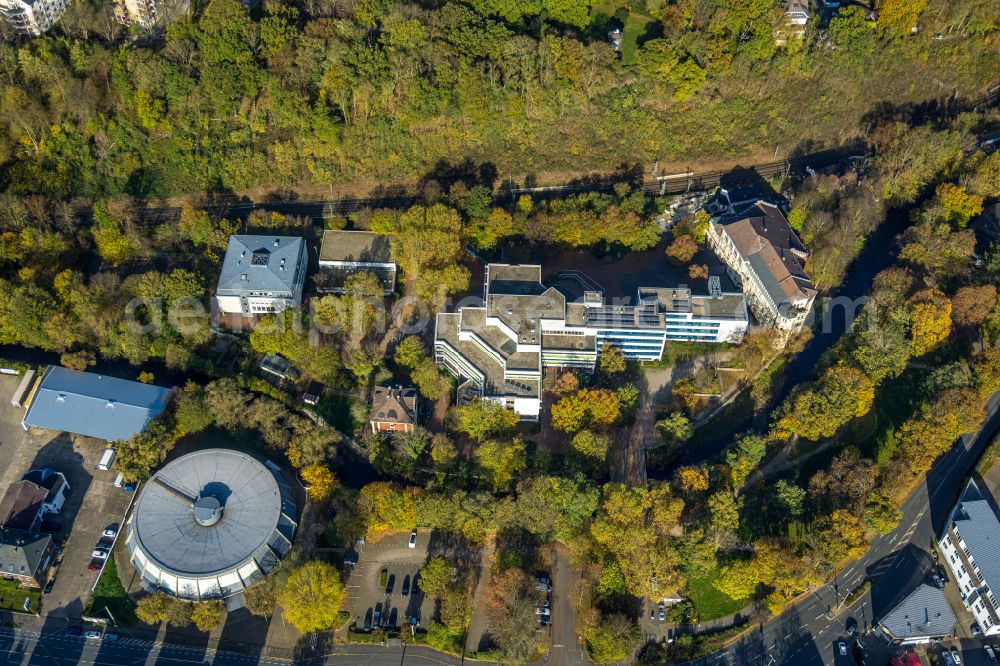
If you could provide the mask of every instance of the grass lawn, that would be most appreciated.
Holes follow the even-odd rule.
[[[0,579],[0,609],[24,612],[24,602],[26,597],[32,599],[29,608],[29,612],[34,613],[38,612],[40,603],[41,593],[40,588],[22,588],[17,582],[12,580]]]
[[[118,576],[114,557],[112,555],[107,561],[87,608],[87,613],[93,615],[110,615],[113,622],[121,626],[133,626],[137,621],[134,604],[128,596]]]
[[[621,51],[623,65],[631,65],[635,64],[635,54],[637,47],[637,39],[644,34],[648,25],[654,20],[650,17],[642,14],[630,13],[623,30],[623,37]]]
[[[328,424],[343,433],[352,434],[357,426],[351,414],[352,399],[346,396],[338,395],[327,395],[315,407],[315,411],[326,420]]]
[[[718,573],[714,572],[706,577],[689,579],[687,587],[687,593],[697,612],[698,620],[702,622],[726,616],[743,608],[747,605],[748,601],[735,601],[715,588],[713,584],[717,577]]]

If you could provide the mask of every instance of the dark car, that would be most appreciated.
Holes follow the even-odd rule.
[[[387,581],[385,592],[387,595],[392,593],[394,588],[395,582],[395,574],[390,574]]]
[[[364,632],[370,631],[372,628],[373,608],[368,608],[365,615],[363,627]]]
[[[47,595],[51,592],[55,582],[55,579],[53,578],[46,584],[42,591],[43,595]]]
[[[68,636],[82,636],[82,628],[78,626],[71,626],[66,629],[65,634]]]
[[[412,594],[415,595],[419,594],[421,591],[419,586],[420,578],[420,573],[415,574],[412,580]]]
[[[97,563],[92,561],[89,565],[88,568],[89,571],[94,572],[100,571],[101,566]]]
[[[410,576],[408,575],[404,577],[401,589],[401,595],[405,597],[409,595],[410,589]]]
[[[845,627],[847,632],[851,635],[855,634],[857,630],[857,620],[853,617],[848,617],[846,623]]]

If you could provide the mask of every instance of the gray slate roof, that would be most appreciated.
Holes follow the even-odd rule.
[[[242,293],[246,291],[293,292],[299,257],[305,241],[299,237],[251,235],[234,235],[230,237],[217,286],[217,294],[234,293]]]
[[[992,588],[996,585],[1000,590],[1000,521],[989,502],[985,499],[977,485],[970,480],[953,515],[953,520],[966,544],[972,557],[982,573],[982,579]]]
[[[50,365],[44,373],[40,384],[23,420],[23,425],[90,436],[110,441],[125,440],[142,431],[148,422],[164,410],[171,395],[170,389],[87,372],[82,372]]]
[[[880,620],[882,627],[897,640],[905,640],[909,638],[949,636],[953,633],[957,619],[941,589],[927,584],[921,584]]]
[[[6,573],[29,576],[34,576],[44,554],[51,540],[49,535],[19,530],[5,529],[0,529],[0,568]]]

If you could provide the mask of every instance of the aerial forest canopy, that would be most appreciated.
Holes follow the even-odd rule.
[[[879,0],[877,23],[859,7],[843,8],[826,23],[814,15],[801,37],[783,33],[784,12],[780,0],[649,0],[633,3],[579,0],[481,0],[416,3],[375,0],[279,2],[270,0],[251,10],[236,0],[194,2],[191,15],[168,26],[165,34],[130,39],[105,16],[109,7],[76,1],[52,34],[25,42],[0,44],[0,158],[3,189],[13,194],[102,197],[407,180],[424,176],[441,160],[492,164],[498,174],[571,173],[654,161],[707,166],[725,160],[761,158],[854,138],[889,115],[911,120],[911,110],[926,100],[973,97],[989,87],[1000,70],[1000,17],[992,0]],[[620,54],[614,51],[607,34],[620,25],[624,30]]]

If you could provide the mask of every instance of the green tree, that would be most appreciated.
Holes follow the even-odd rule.
[[[760,584],[759,571],[753,562],[738,560],[721,567],[718,578],[712,583],[722,593],[737,601],[748,600],[753,596]]]
[[[781,419],[779,426],[783,431],[799,435],[813,441],[832,436],[851,419],[867,414],[874,400],[874,387],[870,379],[860,371],[850,366],[835,366],[830,368],[812,385],[806,387],[791,399],[791,411]]]
[[[427,358],[427,352],[422,342],[418,336],[412,335],[403,339],[397,346],[394,353],[394,359],[397,364],[407,369],[412,370],[418,366],[421,362]]]
[[[619,374],[625,371],[627,367],[627,362],[624,353],[620,347],[610,344],[604,343],[601,348],[599,367],[602,372],[607,375],[614,375]]]
[[[511,441],[489,440],[481,444],[476,450],[475,454],[478,464],[485,472],[494,491],[500,491],[506,488],[517,474],[527,468],[526,447],[522,439],[515,439]]]
[[[436,401],[448,394],[452,387],[450,379],[437,366],[432,359],[427,358],[420,362],[411,372],[411,378],[422,396],[432,401]]]
[[[496,403],[480,399],[476,399],[466,405],[454,408],[450,414],[453,429],[465,433],[480,442],[511,432],[518,425],[519,419],[517,414]]]
[[[738,440],[734,447],[726,452],[726,460],[732,471],[733,483],[736,488],[741,487],[748,476],[757,466],[766,454],[767,442],[765,438],[754,435],[747,435]]]
[[[310,561],[292,570],[278,598],[279,603],[283,610],[283,617],[303,634],[329,629],[334,626],[345,592],[339,573],[335,567],[323,561]]]
[[[420,588],[427,594],[432,597],[441,597],[450,583],[453,567],[443,556],[430,556],[425,562],[420,570]]]
[[[194,605],[191,618],[195,626],[199,631],[210,632],[214,630],[219,624],[225,612],[224,604],[220,601],[202,601]]]

